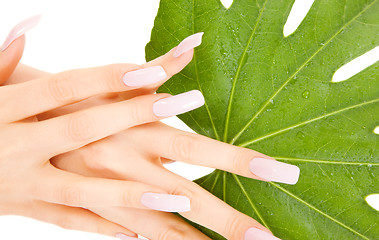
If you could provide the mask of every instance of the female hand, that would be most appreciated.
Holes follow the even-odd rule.
[[[229,239],[276,239],[268,230],[251,218],[235,210],[197,185],[168,171],[163,167],[162,163],[176,160],[199,165],[217,168],[244,176],[261,180],[271,180],[294,184],[297,180],[299,175],[298,168],[288,164],[280,163],[269,157],[254,151],[225,144],[199,135],[188,133],[172,128],[161,123],[155,122],[134,127],[76,150],[62,154],[52,159],[52,163],[59,168],[90,177],[100,177],[121,180],[136,181],[160,187],[170,193],[188,196],[191,201],[191,211],[180,214],[185,217],[217,232]],[[151,239],[208,239],[175,215],[155,211],[117,207],[90,207],[92,211],[104,217]],[[39,119],[47,119],[90,106],[110,102],[118,99],[96,98],[40,115]],[[178,65],[178,59],[173,57],[173,50],[153,63],[163,66],[166,70]],[[156,88],[150,88],[145,94],[154,92]],[[74,222],[71,227],[76,227]]]
[[[74,70],[39,78],[26,82],[0,87],[0,214],[16,214],[33,217],[50,222],[74,222],[82,229],[89,231],[98,231],[104,234],[113,235],[120,233],[135,236],[133,232],[119,225],[100,217],[86,209],[95,208],[127,207],[131,209],[154,209],[164,211],[188,211],[190,207],[189,197],[172,195],[162,188],[138,182],[89,177],[58,169],[50,163],[50,159],[57,155],[77,149],[131,127],[142,124],[159,120],[165,117],[191,110],[201,106],[204,100],[200,92],[192,91],[180,95],[158,94],[144,95],[118,102],[89,108],[41,121],[34,121],[29,117],[100,94],[134,90],[143,86],[158,86],[184,67],[192,58],[192,49],[187,49],[177,60],[175,67],[164,69],[153,61],[148,67],[129,64],[118,64],[95,68]],[[1,54],[0,60],[12,59],[12,67],[18,62],[18,57],[8,57],[13,52],[22,52],[23,32],[39,19],[31,18],[17,26],[11,33]],[[7,76],[6,72],[1,76]]]

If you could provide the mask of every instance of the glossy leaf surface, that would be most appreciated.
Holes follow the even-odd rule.
[[[379,192],[379,136],[373,132],[379,121],[379,62],[374,64],[346,81],[335,83],[330,80],[338,68],[379,45],[379,0],[316,0],[298,29],[288,37],[283,37],[283,27],[295,0],[237,0],[227,9],[217,0],[161,0],[150,42],[146,47],[146,60],[158,57],[177,45],[182,39],[196,32],[205,32],[202,45],[196,49],[194,59],[187,68],[167,82],[159,91],[175,94],[194,89],[202,90],[206,100],[205,107],[179,116],[186,124],[199,133],[218,140],[253,149],[274,157],[280,161],[298,165],[301,170],[300,180],[295,186],[269,182],[261,182],[217,170],[211,174],[197,181],[203,187],[239,210],[253,217],[269,228],[277,236],[283,239],[379,239],[379,214],[364,201],[366,195]],[[213,239],[223,239],[210,231],[199,227]]]

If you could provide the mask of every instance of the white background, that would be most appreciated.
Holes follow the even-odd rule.
[[[0,27],[0,41],[4,40],[10,29],[20,21],[27,17],[37,14],[43,14],[43,19],[38,27],[27,33],[27,44],[22,62],[37,68],[51,72],[57,72],[69,69],[102,65],[119,62],[144,63],[144,48],[149,39],[154,20],[159,4],[159,0],[104,0],[100,1],[92,0],[67,0],[63,1],[53,0],[2,0],[1,4]],[[31,239],[50,240],[85,239],[98,240],[113,239],[98,235],[64,230],[52,225],[39,222],[29,219],[13,216],[1,216],[0,221],[0,239],[8,240]],[[209,169],[174,163],[169,168],[190,179],[195,179],[210,172]],[[303,0],[299,5],[299,11],[306,12],[313,0]],[[165,122],[189,131],[181,122],[174,118]],[[299,19],[303,14],[295,14],[295,20],[286,31],[293,31],[296,27],[296,15]]]

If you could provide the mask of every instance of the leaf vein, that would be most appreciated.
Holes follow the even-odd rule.
[[[332,112],[310,119],[303,122],[298,123],[289,127],[284,128],[273,132],[262,136],[252,140],[250,140],[238,145],[239,146],[244,147],[267,138],[271,137],[283,132],[302,126],[321,119],[340,113],[348,110],[363,106],[365,105],[374,103],[379,101],[379,98],[373,100],[354,105],[345,108]]]
[[[293,198],[301,203],[305,205],[311,209],[324,216],[330,220],[343,227],[348,230],[364,239],[365,239],[369,240],[370,239],[357,231],[338,220],[336,219],[324,212],[307,202],[286,189],[272,182],[268,182],[272,185],[285,193],[289,196]]]
[[[254,121],[266,108],[269,104],[282,90],[309,62],[319,53],[341,32],[353,22],[366,11],[378,0],[375,0],[367,6],[348,22],[344,25],[330,38],[305,61],[287,80],[279,87],[277,91],[276,90],[272,96],[268,99],[266,101],[263,105],[252,117],[247,123],[235,136],[230,143],[233,144],[246,130]]]
[[[248,49],[250,46],[259,23],[262,17],[266,4],[268,0],[266,0],[263,6],[260,11],[254,27],[252,30],[249,38],[245,48],[240,58],[236,72],[236,73],[233,79],[232,86],[230,93],[227,111],[226,116],[224,133],[223,140],[225,143],[227,140],[229,123],[233,98],[237,81],[239,77],[239,75],[242,69],[242,64],[246,56]]]

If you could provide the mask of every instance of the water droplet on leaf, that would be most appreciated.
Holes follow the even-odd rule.
[[[302,93],[302,97],[306,99],[308,99],[310,95],[310,92],[307,90],[306,90]]]
[[[305,138],[305,134],[301,131],[299,131],[296,135],[298,138],[303,139]]]

